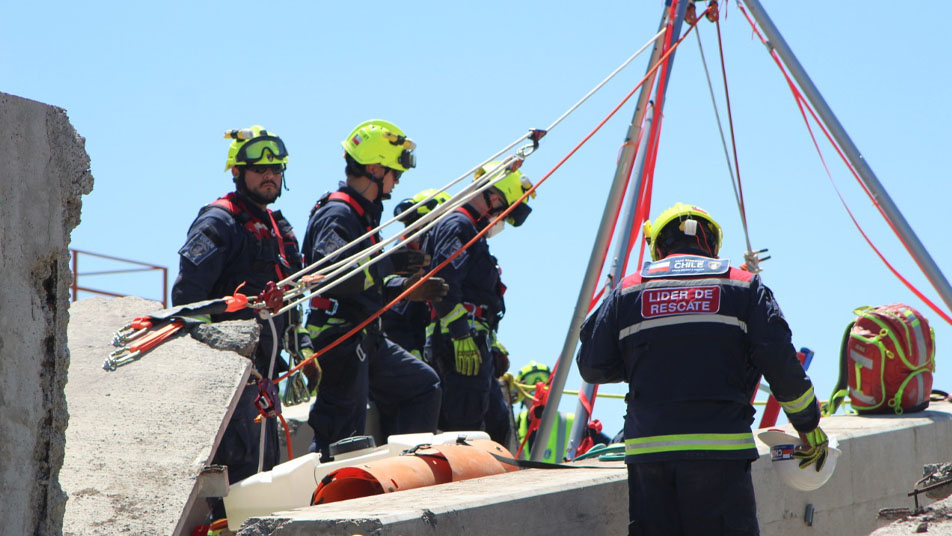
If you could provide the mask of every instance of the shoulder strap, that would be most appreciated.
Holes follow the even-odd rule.
[[[221,208],[234,216],[244,211],[240,203],[236,203],[236,199],[233,193],[230,193],[214,201],[206,206],[212,207],[212,206]]]
[[[839,377],[831,395],[823,411],[823,415],[828,416],[834,414],[838,409],[844,400],[848,393],[848,348],[851,330],[855,324],[856,320],[852,320],[847,326],[842,340],[840,356],[840,366]]]
[[[357,214],[363,222],[368,233],[374,229],[367,220],[366,215],[366,211],[360,203],[350,195],[344,192],[336,191],[329,194],[326,199],[326,202],[333,201],[343,202],[350,206]],[[376,244],[379,240],[379,236],[376,233],[370,236],[370,240],[372,244]],[[320,206],[321,202],[320,200],[317,205]]]

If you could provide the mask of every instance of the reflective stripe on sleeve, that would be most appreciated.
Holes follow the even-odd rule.
[[[469,313],[461,303],[457,303],[457,305],[449,312],[440,319],[440,324],[443,331],[448,330],[448,326],[454,321],[465,316]]]
[[[690,314],[692,315],[678,315],[642,321],[625,328],[619,332],[619,340],[643,330],[674,325],[694,323],[716,323],[729,325],[737,327],[746,333],[747,329],[746,323],[734,317],[730,316],[714,314],[710,315]]]
[[[755,445],[752,433],[719,434],[678,434],[625,439],[626,456],[641,455],[662,452],[691,451],[728,451],[754,449]]]
[[[815,403],[815,399],[813,387],[812,386],[799,397],[794,400],[785,402],[780,401],[780,404],[785,413],[789,414],[793,414],[801,412],[808,408],[810,405]]]

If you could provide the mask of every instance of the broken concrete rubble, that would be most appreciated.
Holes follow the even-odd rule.
[[[103,358],[115,349],[111,344],[113,333],[134,318],[161,308],[159,303],[131,297],[114,299],[92,298],[74,303],[70,308],[69,339],[72,358],[66,392],[71,414],[67,435],[66,458],[60,477],[63,488],[69,495],[64,522],[65,534],[188,534],[207,512],[204,499],[198,497],[197,476],[211,459],[239,393],[250,373],[250,361],[231,351],[216,350],[186,335],[170,339],[136,360],[111,372],[102,369]],[[245,347],[258,333],[254,320],[218,324],[218,330],[226,347]]]
[[[82,195],[90,193],[93,183],[83,139],[71,125],[63,109],[0,92],[0,226],[0,328],[0,496],[0,534],[60,534],[66,497],[59,486],[58,477],[63,460],[67,411],[63,392],[69,360],[66,337],[68,290],[71,283],[68,252],[70,232],[79,223]]]

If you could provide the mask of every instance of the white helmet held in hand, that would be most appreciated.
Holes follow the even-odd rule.
[[[793,457],[794,449],[802,443],[799,438],[780,430],[772,429],[758,434],[758,438],[771,448],[771,465],[783,482],[794,489],[802,491],[813,491],[823,486],[831,477],[835,469],[837,459],[841,451],[835,447],[835,441],[831,438],[826,460],[821,470],[817,472],[813,466],[800,469],[798,460]]]

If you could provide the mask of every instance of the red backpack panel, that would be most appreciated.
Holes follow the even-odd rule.
[[[883,306],[858,308],[853,312],[858,316],[847,328],[842,345],[840,378],[825,413],[832,414],[848,393],[851,406],[860,414],[921,411],[928,408],[935,368],[934,355],[934,333],[925,317],[907,304],[892,304]]]

